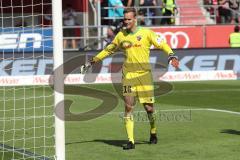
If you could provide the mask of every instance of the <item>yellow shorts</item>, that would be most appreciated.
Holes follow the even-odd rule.
[[[139,100],[140,103],[154,103],[154,89],[152,77],[151,72],[129,72],[125,74],[123,74],[122,85],[123,83],[123,96],[137,96]]]

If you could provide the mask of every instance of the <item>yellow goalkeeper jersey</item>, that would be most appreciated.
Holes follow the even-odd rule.
[[[165,40],[158,36],[156,33],[149,29],[140,27],[137,27],[136,31],[134,33],[130,32],[130,33],[124,30],[121,30],[115,37],[111,44],[110,44],[103,50],[93,58],[93,61],[97,62],[97,61],[101,60],[110,55],[119,49],[123,51],[125,56],[125,60],[123,66],[123,73],[130,72],[139,72],[150,71],[151,69],[150,58],[150,47],[153,45],[168,54],[173,53],[172,49],[168,45]]]

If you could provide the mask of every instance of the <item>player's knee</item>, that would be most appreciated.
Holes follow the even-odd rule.
[[[144,104],[144,107],[147,113],[153,113],[154,111],[153,105],[152,104],[148,105],[150,104]]]
[[[128,112],[132,112],[133,108],[133,106],[129,104],[125,104],[125,111]]]
[[[129,109],[129,110],[133,108],[135,104],[135,101],[125,101],[125,108]]]
[[[149,109],[145,111],[148,113],[153,113],[155,111],[153,109]]]

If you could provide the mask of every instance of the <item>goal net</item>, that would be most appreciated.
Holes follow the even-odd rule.
[[[50,86],[50,77],[54,77],[53,74],[54,67],[58,67],[62,61],[61,59],[62,48],[58,46],[58,57],[61,57],[55,65],[54,55],[55,51],[54,47],[55,43],[56,31],[61,32],[61,17],[59,22],[54,21],[55,15],[51,13],[54,9],[54,5],[61,8],[61,2],[56,2],[49,0],[0,0],[0,88],[0,160],[6,160],[39,159],[43,160],[58,159],[64,159],[64,153],[58,157],[56,147],[60,145],[55,144],[59,136],[56,132],[56,128],[64,123],[56,117],[54,112],[54,108],[59,101],[59,94],[57,100],[55,94],[54,87]],[[62,43],[62,33],[59,33],[58,45]],[[58,16],[62,15],[62,10],[58,8]],[[57,24],[58,30],[54,29],[54,24]],[[64,132],[61,136],[63,137],[62,143],[64,143]],[[64,152],[63,147],[60,152]],[[58,85],[62,83],[59,81]]]

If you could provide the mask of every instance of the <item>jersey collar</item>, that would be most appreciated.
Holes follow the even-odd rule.
[[[133,35],[139,31],[141,27],[139,26],[137,26],[136,30],[133,32],[127,32],[132,35]]]

